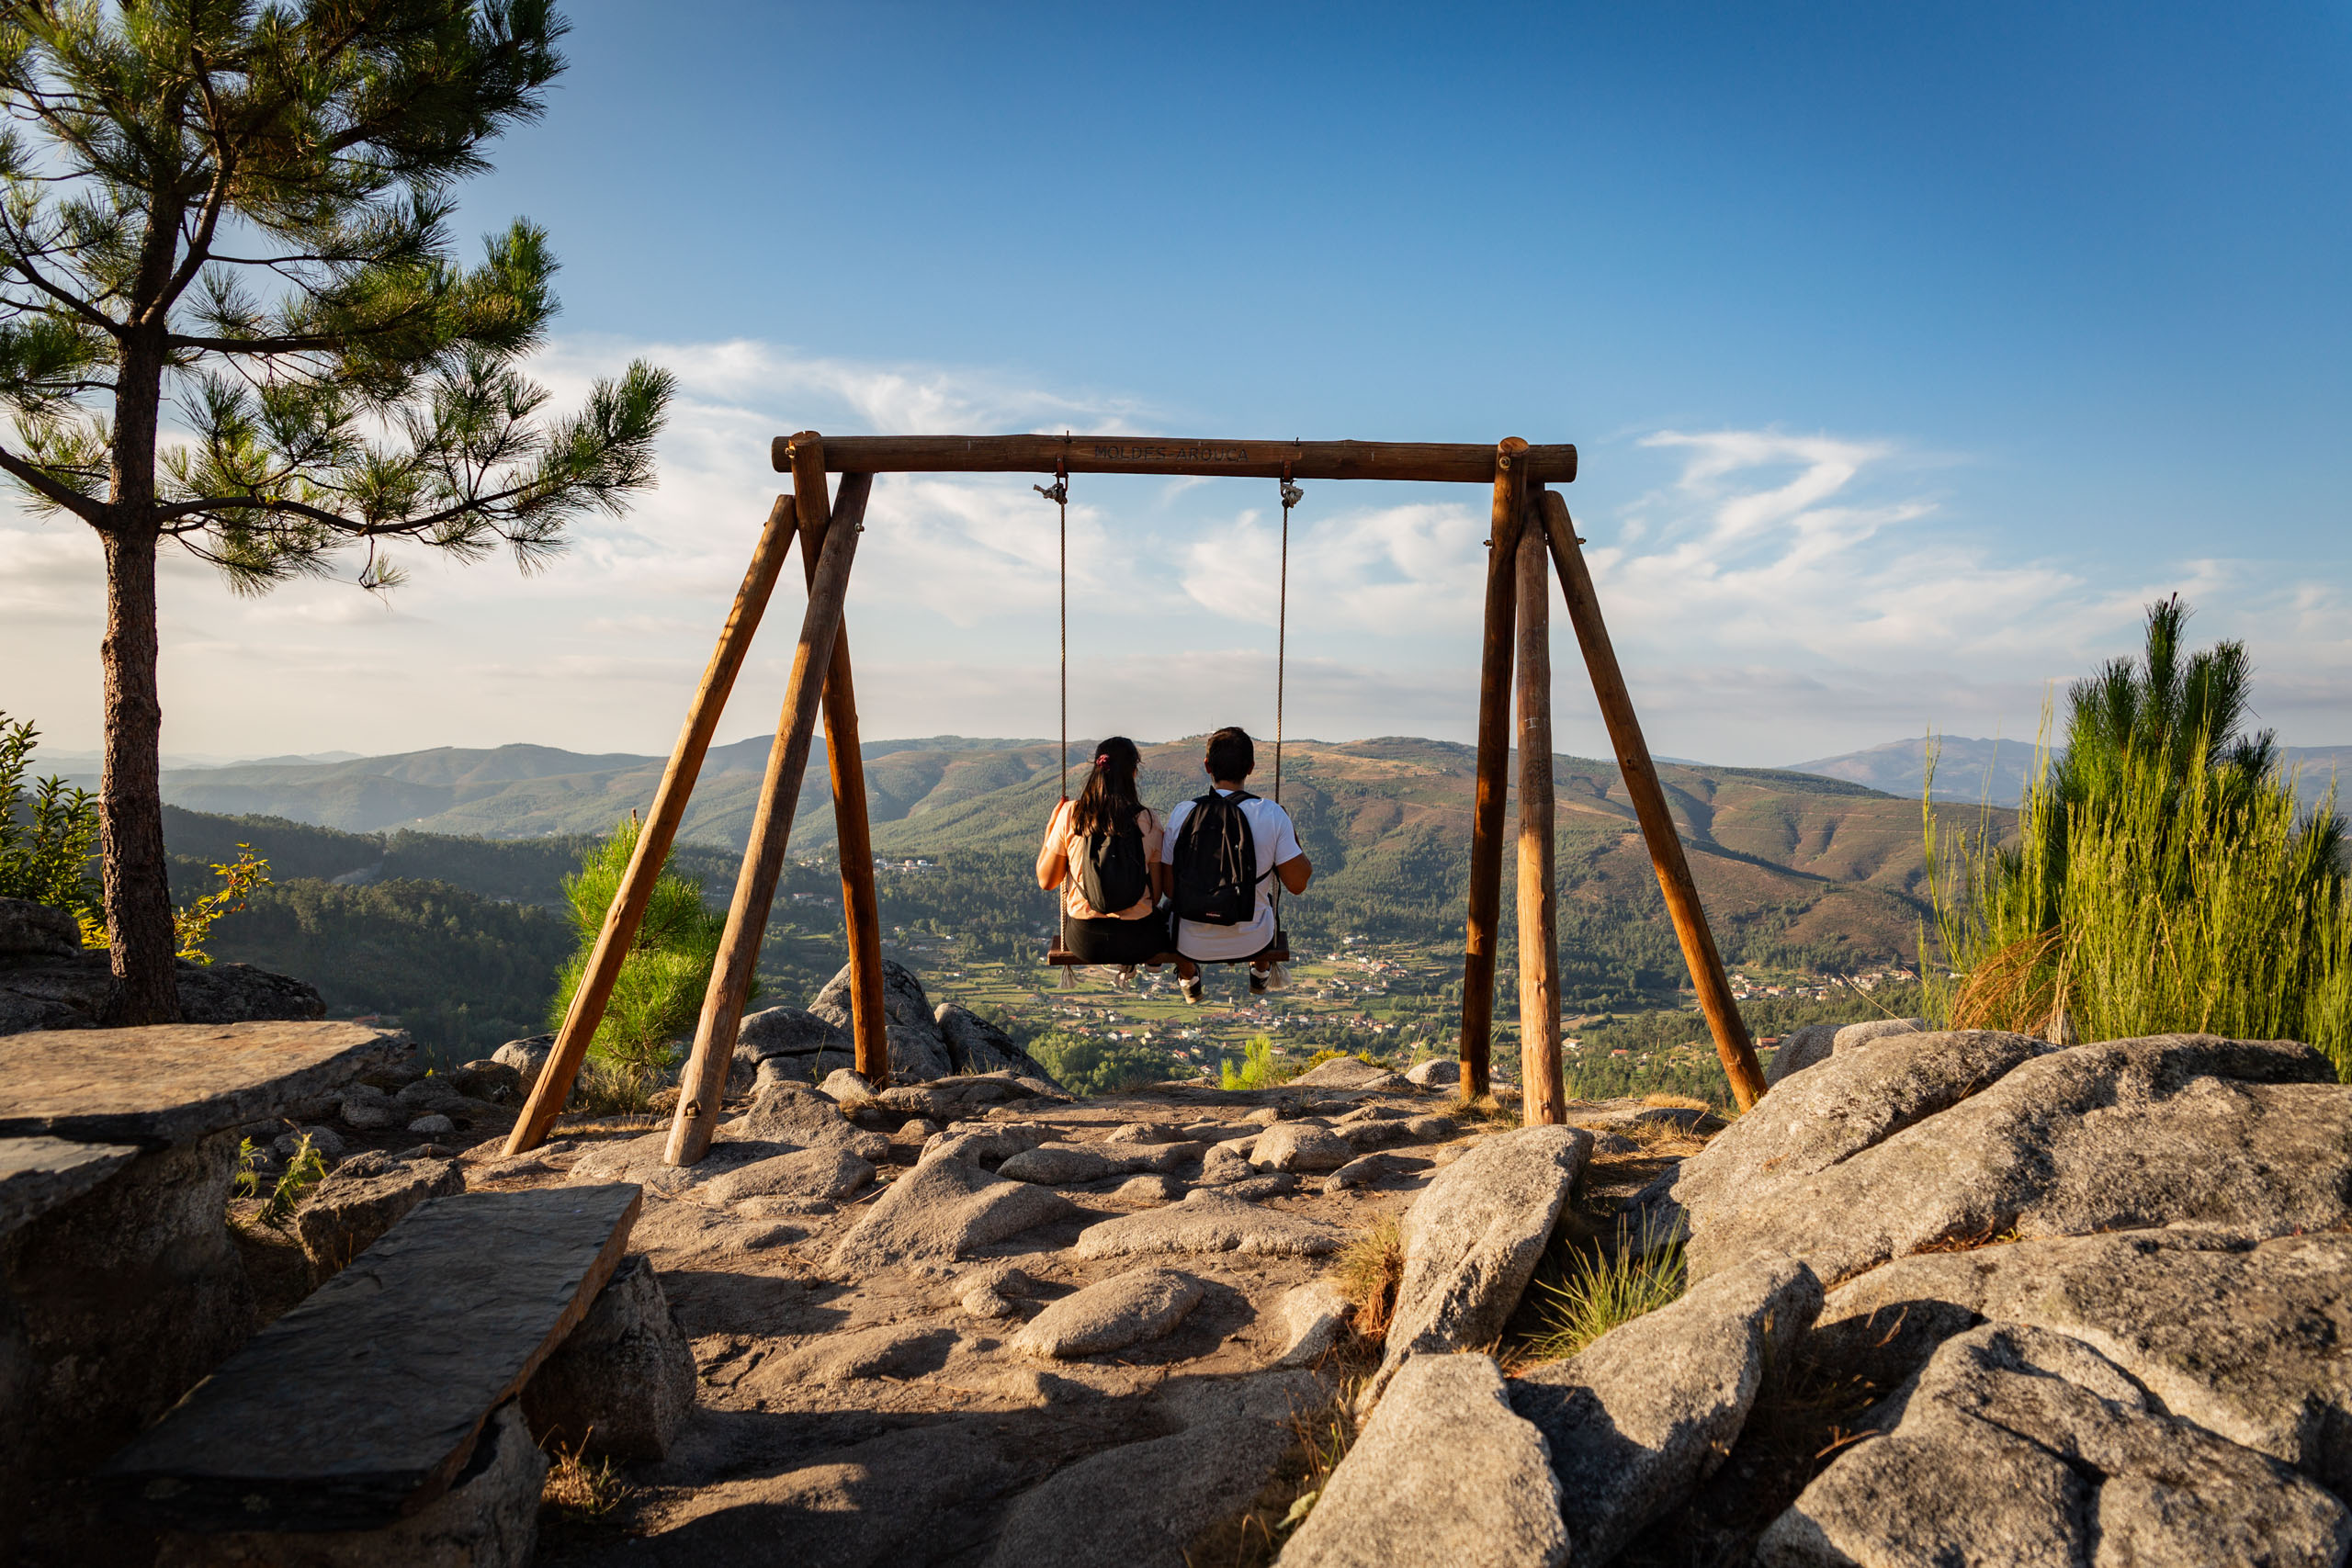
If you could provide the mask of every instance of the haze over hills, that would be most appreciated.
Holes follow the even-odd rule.
[[[2035,765],[2037,748],[2031,740],[1943,737],[1906,739],[1830,757],[1790,764],[1790,770],[1847,780],[1917,801],[1926,784],[1929,747],[1935,748],[1934,799],[2016,806],[2021,798],[2027,776]],[[2297,773],[2300,797],[2307,807],[2317,807],[2338,774],[2352,772],[2352,746],[2280,747],[2281,757]]]
[[[1873,960],[1912,949],[1922,912],[1917,799],[1811,773],[1661,762],[1659,773],[1718,931],[1770,933],[1777,946]],[[334,762],[258,763],[165,773],[166,801],[193,812],[279,818],[363,835],[394,830],[517,840],[602,831],[651,798],[664,759],[516,745],[489,750],[446,749]],[[1348,742],[1293,741],[1286,747],[1282,793],[1318,867],[1317,909],[1369,924],[1459,922],[1474,788],[1473,749],[1409,737]],[[934,738],[867,743],[863,747],[876,852],[895,858],[944,853],[1027,856],[1061,786],[1053,741]],[[1556,757],[1563,896],[1569,915],[1600,922],[1648,918],[1657,899],[1654,877],[1613,762]],[[770,739],[759,737],[712,749],[682,830],[682,842],[740,852],[746,841]],[[1145,747],[1144,795],[1162,807],[1202,789],[1196,739]],[[794,856],[822,854],[834,840],[822,744],[812,757],[795,823]],[[1263,750],[1256,786],[1272,792],[1271,748]]]

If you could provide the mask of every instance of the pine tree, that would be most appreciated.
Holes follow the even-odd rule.
[[[452,184],[483,169],[486,142],[541,112],[565,26],[546,0],[0,0],[0,392],[16,427],[0,444],[0,469],[42,511],[76,516],[100,535],[106,564],[102,834],[106,918],[125,1023],[177,1018],[160,794],[155,566],[166,541],[214,564],[240,593],[356,561],[358,584],[381,592],[400,580],[386,546],[401,540],[471,560],[504,545],[526,570],[560,548],[567,522],[647,486],[672,379],[639,363],[561,418],[517,368],[556,310],[548,236],[518,220],[469,268],[454,258]]]

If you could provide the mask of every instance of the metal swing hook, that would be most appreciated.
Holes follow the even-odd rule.
[[[1034,484],[1032,488],[1046,499],[1058,505],[1066,504],[1068,498],[1068,476],[1063,463],[1057,459],[1056,473],[1056,482],[1050,487]]]
[[[1283,507],[1286,511],[1299,504],[1304,500],[1304,491],[1292,481],[1290,465],[1285,462],[1281,479],[1280,497]]]

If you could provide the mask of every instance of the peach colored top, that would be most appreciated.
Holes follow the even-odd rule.
[[[1064,910],[1073,919],[1139,919],[1153,913],[1157,898],[1148,892],[1135,907],[1113,914],[1096,910],[1085,900],[1069,862],[1077,839],[1069,828],[1074,801],[1059,803],[1046,832],[1036,865],[1041,881],[1058,866],[1062,874],[1060,884]],[[1141,807],[1136,819],[1141,831],[1147,866],[1158,865],[1161,856],[1163,829],[1155,814],[1148,807]]]

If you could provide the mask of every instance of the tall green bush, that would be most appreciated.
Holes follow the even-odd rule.
[[[592,1062],[648,1092],[677,1055],[674,1043],[690,1036],[697,1020],[723,931],[725,918],[705,907],[701,880],[676,873],[666,857],[633,946],[625,961],[589,1051]],[[579,944],[560,971],[548,1016],[550,1029],[560,1029],[579,985],[608,908],[616,895],[639,836],[640,825],[633,816],[583,852],[580,871],[562,879],[562,888]]]
[[[2177,1031],[2307,1041],[2352,1069],[2352,906],[2342,870],[2343,829],[2331,795],[2315,814],[2300,810],[2294,776],[2279,768],[2270,735],[2241,736],[2251,663],[2236,642],[2183,658],[2178,635],[2188,610],[2176,597],[2150,607],[2143,661],[2118,660],[2070,691],[2065,754],[2030,774],[2014,845],[1998,845],[1989,815],[1949,840],[1929,806],[1926,846],[1943,970],[1930,970],[1934,1005],[1954,1028],[2003,1028],[2063,1039],[2108,1039]]]
[[[28,899],[67,910],[86,920],[100,917],[100,887],[92,869],[100,832],[96,797],[55,777],[38,780],[28,792],[24,783],[38,744],[38,729],[30,720],[12,720],[0,711],[0,897]]]

